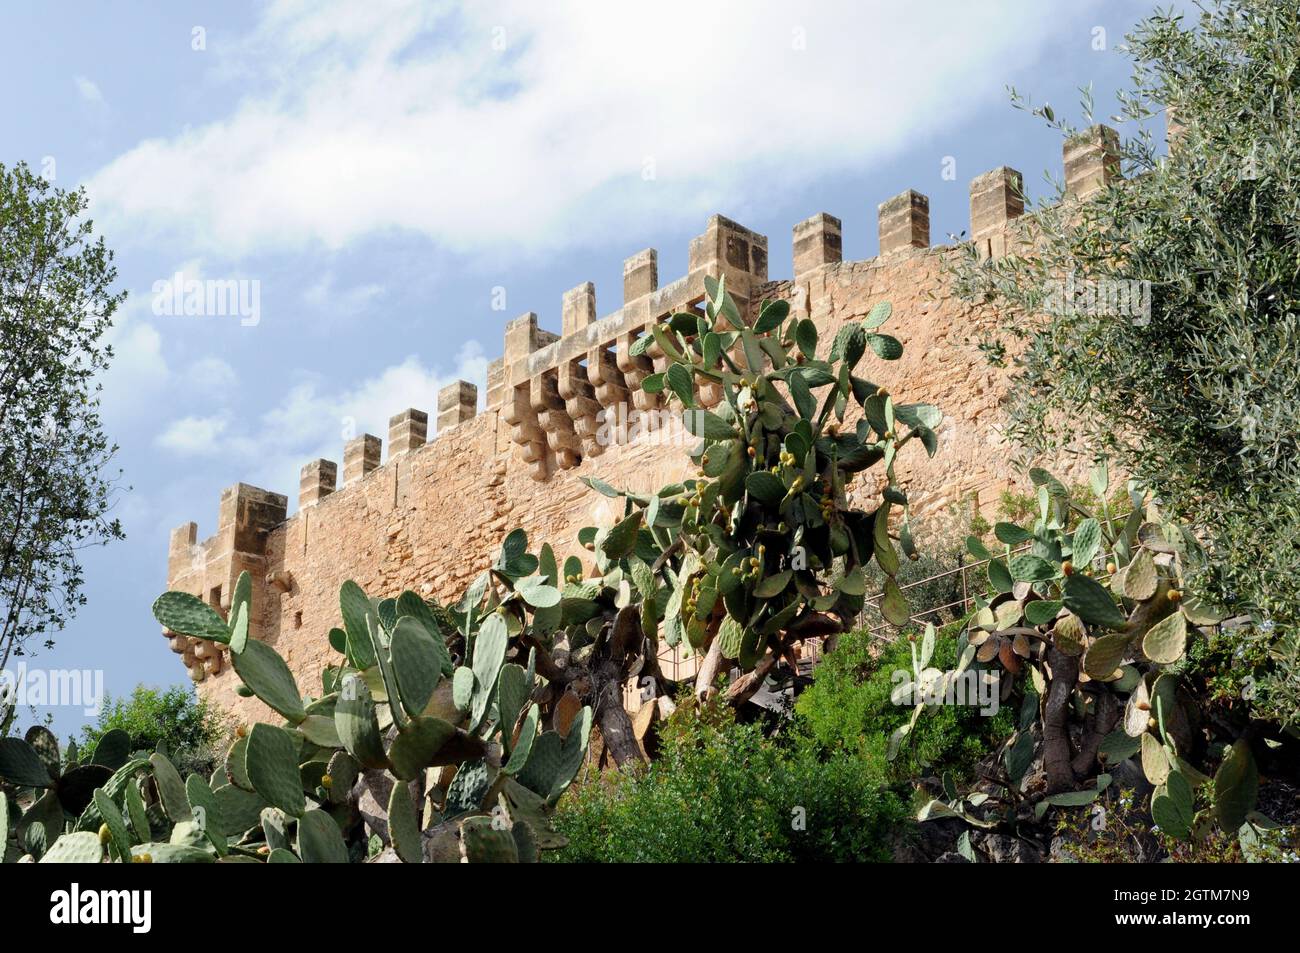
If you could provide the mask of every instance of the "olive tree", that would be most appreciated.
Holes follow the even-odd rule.
[[[1274,657],[1273,674],[1262,682],[1256,710],[1290,723],[1300,711],[1297,629],[1300,619],[1300,402],[1295,382],[1300,356],[1300,262],[1296,253],[1300,189],[1300,10],[1292,0],[1212,0],[1195,21],[1159,12],[1138,25],[1126,46],[1134,64],[1130,88],[1120,93],[1120,123],[1131,131],[1114,145],[1121,174],[1083,203],[1059,192],[1019,221],[1020,239],[1007,257],[982,262],[973,250],[955,266],[962,294],[996,304],[1007,318],[1003,333],[982,343],[994,360],[1014,365],[1014,384],[1008,404],[1010,432],[1029,449],[1055,451],[1070,447],[1109,459],[1154,491],[1168,514],[1189,524],[1206,545],[1209,557],[1188,583],[1252,619],[1247,637],[1266,640]],[[1016,100],[1068,137],[1079,133],[1053,109]],[[1166,108],[1169,115],[1169,150],[1151,130]],[[1085,121],[1091,122],[1091,97],[1084,92]]]

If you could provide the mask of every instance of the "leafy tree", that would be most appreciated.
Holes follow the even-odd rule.
[[[85,726],[79,748],[92,751],[106,732],[116,729],[124,730],[130,738],[131,750],[151,752],[161,747],[183,765],[213,761],[213,747],[225,732],[222,716],[204,700],[197,698],[193,690],[175,686],[162,690],[141,684],[136,686],[128,697],[107,698],[95,724]]]
[[[1131,88],[1121,94],[1122,119],[1139,130],[1116,144],[1122,176],[1082,204],[1059,194],[1020,221],[1021,252],[981,263],[973,250],[956,268],[962,292],[997,304],[1008,318],[1005,334],[984,343],[996,359],[1014,363],[1015,385],[1009,408],[1011,433],[1030,448],[1053,451],[1072,445],[1111,459],[1154,491],[1167,513],[1189,524],[1208,545],[1209,562],[1188,584],[1250,616],[1271,642],[1275,665],[1260,687],[1259,709],[1287,723],[1299,717],[1300,627],[1300,408],[1295,369],[1300,363],[1300,270],[1296,254],[1300,201],[1300,168],[1293,159],[1300,144],[1300,10],[1292,0],[1212,0],[1192,24],[1179,15],[1159,13],[1142,22],[1128,40],[1134,67]],[[1150,282],[1149,307],[1122,315],[1061,292],[1129,287],[1116,282]],[[1146,122],[1168,106],[1174,145],[1165,156]],[[1047,105],[1032,110],[1068,137],[1078,133]]]
[[[111,290],[117,274],[110,253],[82,214],[88,206],[84,191],[60,191],[21,162],[11,170],[0,164],[0,667],[35,638],[48,648],[53,636],[85,601],[79,553],[83,548],[123,537],[119,521],[108,519],[114,486],[102,473],[116,451],[100,429],[98,376],[108,365],[113,350],[102,340],[125,293]]]

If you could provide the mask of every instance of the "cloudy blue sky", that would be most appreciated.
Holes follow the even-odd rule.
[[[386,435],[387,416],[409,405],[434,410],[437,389],[458,376],[482,384],[508,319],[530,309],[557,331],[562,291],[595,280],[602,315],[620,305],[622,258],[646,246],[658,247],[663,281],[683,274],[688,240],[718,211],[770,236],[772,277],[790,275],[790,226],[818,210],[843,218],[846,258],[875,255],[875,205],[909,186],[930,195],[934,241],[967,228],[967,182],[989,168],[1006,163],[1024,171],[1030,194],[1044,193],[1043,171],[1059,174],[1059,141],[1035,120],[1007,105],[1007,84],[1068,110],[1091,82],[1103,118],[1129,68],[1117,46],[1147,4],[1109,0],[931,0],[927,2],[444,2],[281,2],[9,3],[0,8],[0,162],[27,161],[65,187],[85,186],[130,295],[113,332],[117,363],[104,381],[104,419],[131,488],[117,507],[130,539],[86,556],[88,605],[35,665],[103,669],[110,692],[188,681],[148,610],[164,583],[168,531],[191,519],[212,533],[220,488],[242,480],[296,497],[298,467],[313,456],[340,459],[345,427]],[[153,287],[179,272],[188,278],[256,280],[261,319],[155,315]],[[86,720],[79,709],[57,709],[54,724],[65,735]]]

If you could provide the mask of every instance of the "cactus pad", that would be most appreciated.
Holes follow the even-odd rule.
[[[97,833],[84,831],[61,835],[40,858],[39,863],[74,863],[81,864],[102,862],[104,850]]]
[[[303,861],[309,863],[348,863],[348,852],[337,825],[330,815],[318,809],[311,809],[302,814],[298,822],[298,852]]]
[[[260,700],[295,724],[302,721],[305,716],[301,696],[289,667],[274,649],[262,642],[250,640],[241,653],[232,656],[232,664],[237,675],[257,696]]]
[[[364,768],[382,768],[388,766],[380,733],[374,702],[366,682],[360,675],[350,674],[344,678],[335,708],[335,728],[344,747]]]
[[[264,723],[254,725],[248,736],[246,759],[246,771],[255,791],[268,803],[295,817],[302,815],[306,807],[298,766],[299,745],[295,735],[286,730]]]
[[[390,839],[397,854],[404,863],[421,863],[423,859],[423,845],[416,811],[411,799],[409,785],[402,783],[393,784],[388,803],[388,820]]]

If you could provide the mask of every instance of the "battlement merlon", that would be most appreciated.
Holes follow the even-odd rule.
[[[440,389],[437,398],[437,432],[441,433],[459,424],[471,419],[477,414],[478,394],[477,386],[467,381],[459,380]]]
[[[389,460],[417,450],[427,443],[429,414],[411,407],[389,419]]]
[[[169,583],[189,570],[194,561],[198,546],[197,537],[197,524],[191,521],[174,528],[170,533],[168,556],[168,577]]]
[[[382,443],[379,437],[371,434],[363,434],[350,440],[345,444],[343,459],[343,481],[345,486],[358,480],[379,467],[382,453]]]
[[[970,209],[971,235],[982,257],[1000,258],[1007,253],[1006,229],[1010,221],[1024,214],[1025,204],[1023,177],[1019,171],[1003,165],[976,177],[970,184]]]
[[[264,556],[268,533],[285,520],[287,513],[287,496],[242,483],[238,483],[222,492],[218,511],[217,538],[221,541],[213,555],[220,556],[228,553]],[[228,606],[228,595],[223,600],[223,606]],[[237,578],[238,572],[231,579]]]
[[[882,256],[914,248],[928,248],[930,244],[930,221],[928,197],[909,188],[878,206],[878,229],[879,249]]]
[[[1075,198],[1086,199],[1120,177],[1119,139],[1115,130],[1103,125],[1094,125],[1071,136],[1063,145],[1063,157],[1066,191]]]
[[[652,248],[647,248],[626,259],[623,268],[623,299],[625,304],[638,299],[658,289],[658,272],[657,251]]]
[[[797,282],[808,273],[823,265],[842,261],[842,222],[837,218],[823,211],[794,226],[792,239],[793,247],[793,277]]]
[[[323,499],[337,489],[338,466],[336,462],[322,458],[314,460],[304,465],[300,472],[299,497],[299,509],[304,510],[319,503]]]

